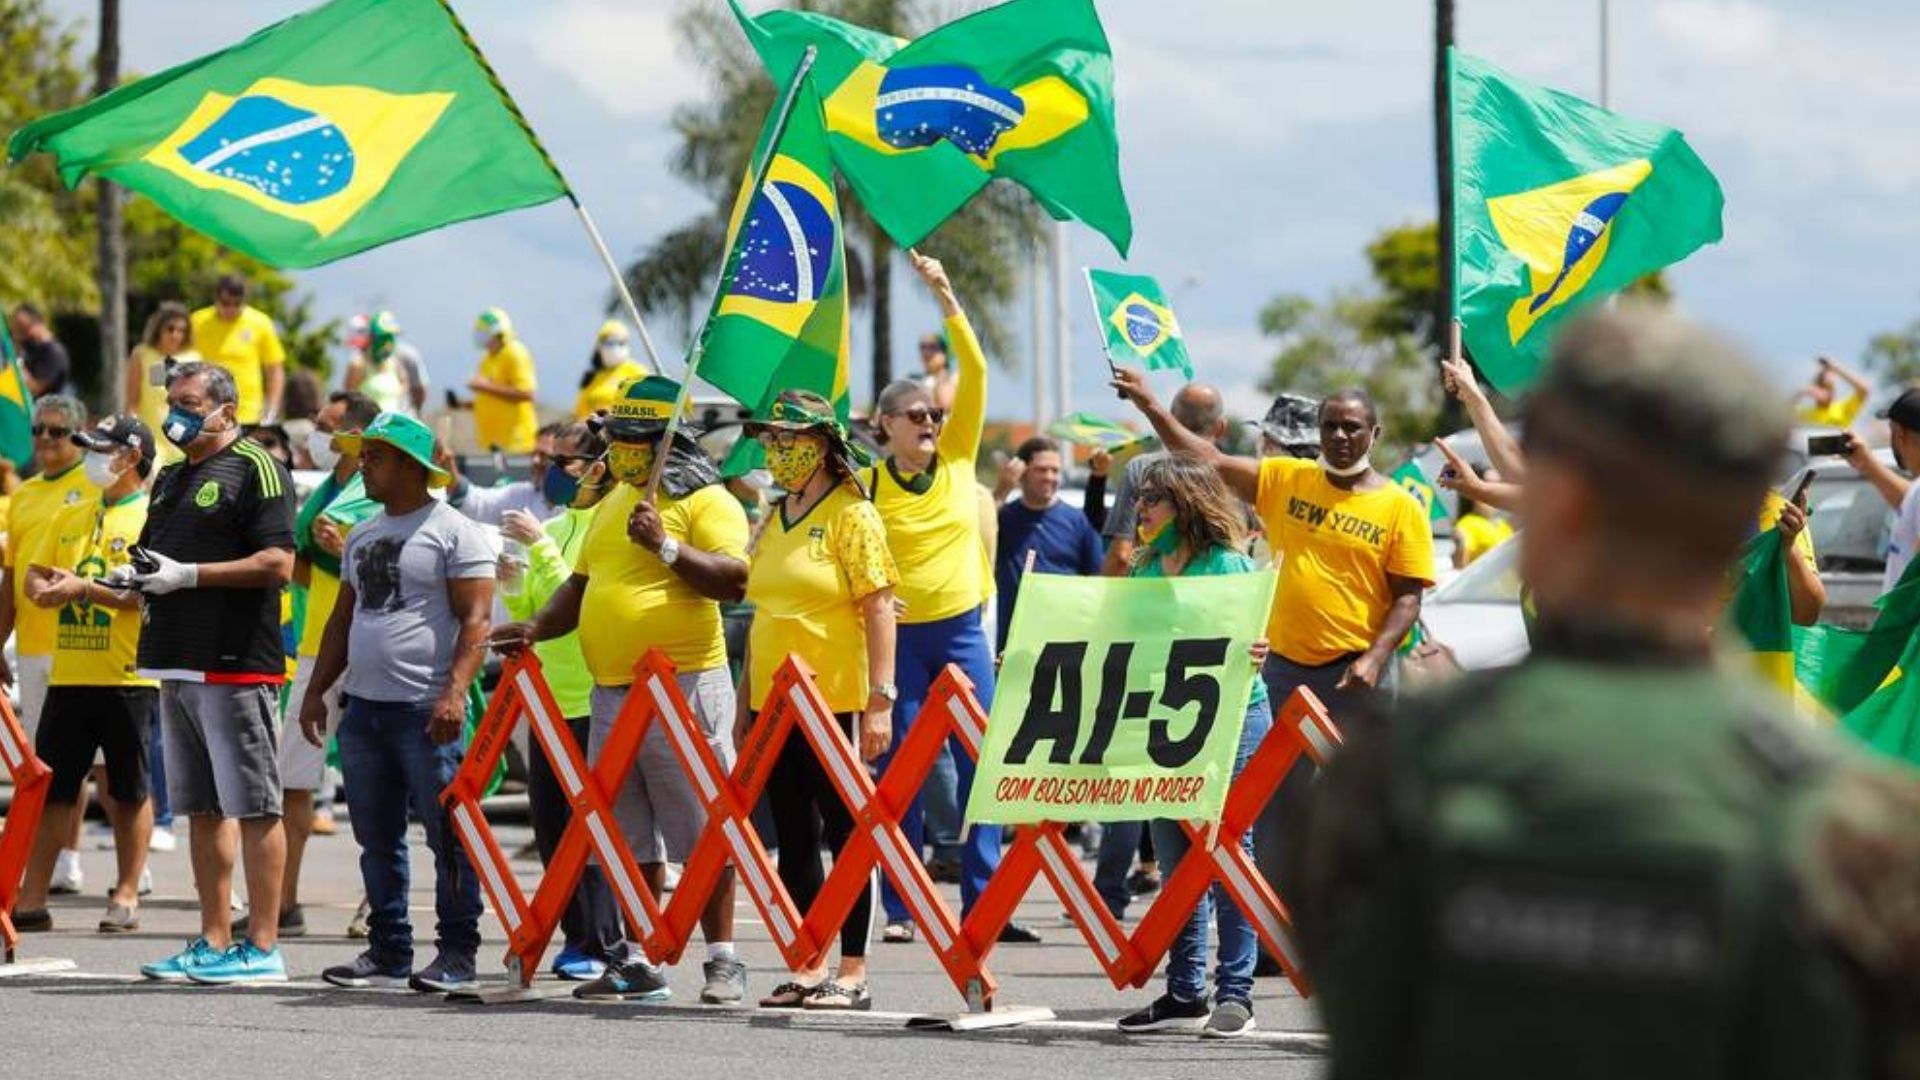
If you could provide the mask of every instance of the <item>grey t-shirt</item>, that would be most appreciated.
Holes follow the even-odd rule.
[[[1109,541],[1117,539],[1134,540],[1137,523],[1137,515],[1134,498],[1144,471],[1150,462],[1167,456],[1166,450],[1140,455],[1127,462],[1113,496],[1114,501],[1106,519],[1102,534]]]
[[[435,700],[447,684],[460,629],[449,598],[449,580],[495,578],[496,555],[483,529],[440,501],[434,501],[424,508],[397,518],[383,512],[351,531],[342,559],[342,581],[354,588],[356,600],[349,636],[348,667],[344,690],[351,696],[379,702],[414,703]]]

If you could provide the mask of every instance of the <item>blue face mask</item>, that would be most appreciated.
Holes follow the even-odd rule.
[[[207,417],[187,411],[178,407],[171,407],[163,424],[163,432],[171,442],[183,449],[196,440],[202,434]]]
[[[557,463],[549,465],[545,472],[541,488],[541,494],[550,505],[561,508],[571,508],[579,493],[580,479],[568,474],[566,470]]]

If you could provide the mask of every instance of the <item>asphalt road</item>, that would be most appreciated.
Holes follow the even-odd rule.
[[[1114,990],[1042,881],[1031,891],[1020,918],[1047,936],[1040,946],[1000,946],[990,959],[1005,1004],[1050,1006],[1058,1019],[999,1031],[954,1034],[905,1030],[909,1014],[957,1012],[961,1001],[925,944],[874,946],[869,979],[880,1011],[864,1016],[797,1015],[699,1006],[698,943],[673,975],[674,1001],[663,1005],[595,1004],[559,999],[509,1005],[462,1004],[402,991],[341,991],[318,980],[321,968],[350,959],[362,945],[343,936],[359,892],[356,847],[345,829],[335,838],[315,838],[303,887],[310,936],[285,943],[292,983],[263,989],[155,985],[138,979],[137,964],[175,951],[196,929],[185,850],[153,856],[157,893],[146,902],[140,933],[109,937],[93,933],[112,865],[109,850],[86,851],[87,895],[55,899],[56,932],[24,937],[22,958],[67,958],[75,971],[0,980],[0,1030],[19,1073],[52,1080],[126,1075],[216,1078],[613,1075],[640,1070],[676,1078],[867,1076],[955,1077],[1016,1076],[1044,1068],[1051,1080],[1254,1075],[1273,1080],[1323,1076],[1325,1045],[1312,1010],[1283,979],[1259,979],[1255,1007],[1261,1030],[1236,1042],[1201,1041],[1190,1036],[1122,1037],[1111,1022],[1160,990]],[[743,896],[737,935],[750,972],[749,997],[766,992],[784,972],[757,914]],[[431,926],[431,868],[415,830],[415,926]],[[483,920],[482,975],[502,979],[503,934],[491,914]],[[510,851],[530,835],[521,827],[502,827],[501,838]],[[538,864],[518,864],[525,882],[538,876]]]

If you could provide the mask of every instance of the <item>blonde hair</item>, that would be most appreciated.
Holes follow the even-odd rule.
[[[1166,496],[1173,512],[1173,528],[1179,533],[1191,560],[1214,547],[1243,551],[1247,539],[1244,515],[1239,504],[1213,467],[1195,460],[1171,454],[1151,461],[1143,468],[1136,493],[1157,489]],[[1143,545],[1133,551],[1131,565],[1138,568],[1156,557],[1151,547]]]

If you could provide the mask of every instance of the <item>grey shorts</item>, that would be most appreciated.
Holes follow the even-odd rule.
[[[261,684],[235,685],[166,680],[161,683],[161,714],[169,798],[176,815],[217,815],[231,820],[281,816],[282,788],[278,764],[278,686]]]
[[[664,724],[656,719],[643,739],[631,771],[615,797],[614,818],[627,839],[637,864],[687,861],[708,818],[693,783],[682,768]],[[736,759],[730,732],[735,710],[735,688],[726,668],[722,667],[678,674],[677,683],[722,770],[730,772]],[[596,686],[591,695],[590,760],[597,762],[630,688]]]

